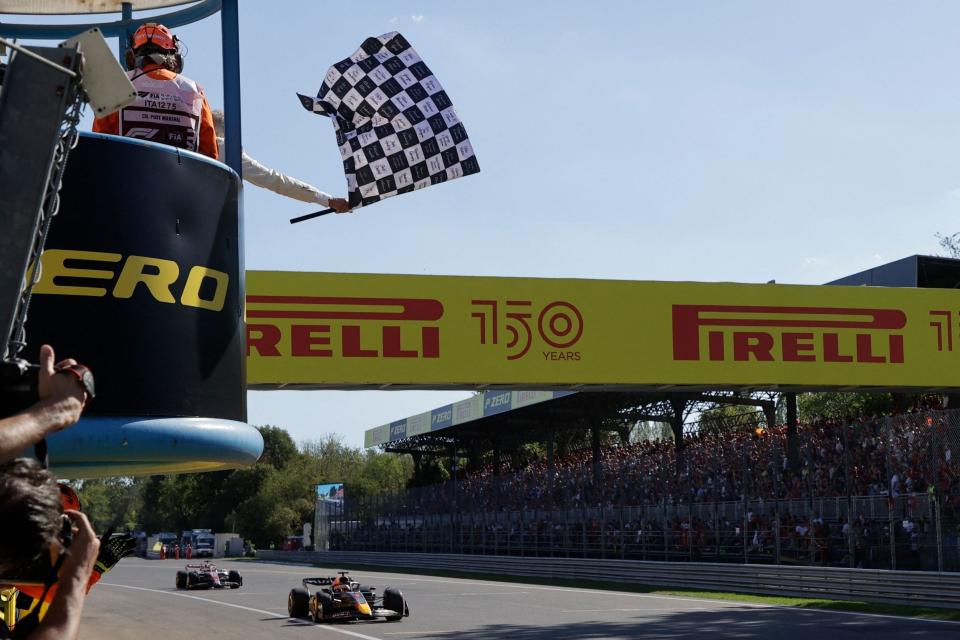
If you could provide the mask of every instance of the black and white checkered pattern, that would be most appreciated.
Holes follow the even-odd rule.
[[[352,56],[337,63],[328,70],[317,97],[313,98],[298,94],[304,107],[313,112],[330,117],[334,125],[347,179],[350,206],[354,208],[370,204],[392,196],[479,172],[479,167],[467,134],[442,86],[406,39],[396,31],[376,37],[368,38]]]

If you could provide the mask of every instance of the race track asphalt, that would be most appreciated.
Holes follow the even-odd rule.
[[[460,640],[501,639],[518,640],[759,638],[770,640],[923,639],[960,638],[960,624],[709,600],[632,593],[373,572],[355,572],[354,578],[379,589],[392,585],[402,589],[411,609],[411,616],[399,622],[374,622],[322,625],[287,618],[286,595],[303,577],[333,575],[339,567],[322,568],[254,562],[223,562],[222,567],[241,571],[245,586],[236,590],[182,592],[174,588],[175,573],[185,562],[125,559],[92,590],[85,605],[80,636],[82,640],[115,640],[153,638],[172,640],[205,638],[240,639],[287,638],[394,640],[456,638]]]

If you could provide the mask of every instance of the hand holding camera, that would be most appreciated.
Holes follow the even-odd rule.
[[[37,458],[46,464],[46,436],[69,426],[77,422],[85,406],[94,395],[93,373],[72,359],[65,359],[55,364],[54,349],[48,345],[42,345],[39,355],[40,365],[31,365],[19,359],[0,361],[0,461],[10,460],[31,445],[35,446]]]
[[[40,350],[40,365],[38,379],[38,389],[39,403],[47,406],[53,411],[55,418],[53,432],[77,422],[85,405],[94,395],[93,375],[89,369],[79,364],[72,358],[63,360],[54,364],[55,356],[53,348],[48,345],[43,345]]]
[[[81,583],[84,590],[98,556],[100,547],[100,542],[86,516],[81,511],[67,510],[63,513],[72,520],[73,534],[61,572],[61,582],[74,578]]]

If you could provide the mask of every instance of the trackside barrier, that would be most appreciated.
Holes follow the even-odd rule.
[[[689,588],[705,591],[733,591],[754,594],[838,599],[880,603],[953,608],[960,607],[960,574],[945,573],[773,565],[737,565],[713,563],[678,563],[591,559],[371,552],[318,552],[257,550],[258,561],[313,563],[338,569],[360,564],[411,569],[500,574],[512,576],[619,582],[655,586]]]

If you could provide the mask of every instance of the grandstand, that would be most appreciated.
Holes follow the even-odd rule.
[[[798,425],[798,465],[790,466],[785,425],[770,425],[763,410],[733,414],[725,421],[687,422],[679,448],[671,438],[608,439],[598,460],[592,447],[571,449],[549,461],[547,456],[528,461],[499,454],[454,470],[449,481],[349,505],[340,524],[332,522],[331,548],[345,550],[439,552],[702,561],[790,563],[875,568],[960,570],[958,531],[960,508],[960,411],[940,410],[935,399],[902,415],[875,416],[844,423],[827,420]],[[524,439],[511,425],[539,422],[530,416],[498,416],[474,433],[509,432],[515,445]],[[602,401],[592,397],[588,412],[577,414],[570,399],[549,411],[555,416],[607,415],[595,421],[600,425],[627,412],[620,406],[615,414],[592,413]]]
[[[795,393],[728,392],[688,393],[667,390],[658,393],[485,391],[471,399],[368,431],[367,445],[412,455],[415,465],[413,487],[402,493],[349,503],[341,521],[331,523],[331,549],[362,551],[405,551],[785,564],[960,571],[960,415],[955,396],[894,396],[895,411],[882,415],[857,415],[843,421],[820,418],[798,423]],[[955,288],[960,279],[960,260],[913,256],[832,282],[836,284]],[[425,461],[434,459],[449,465],[446,482],[428,484]],[[518,402],[524,393],[542,393],[534,402]]]

